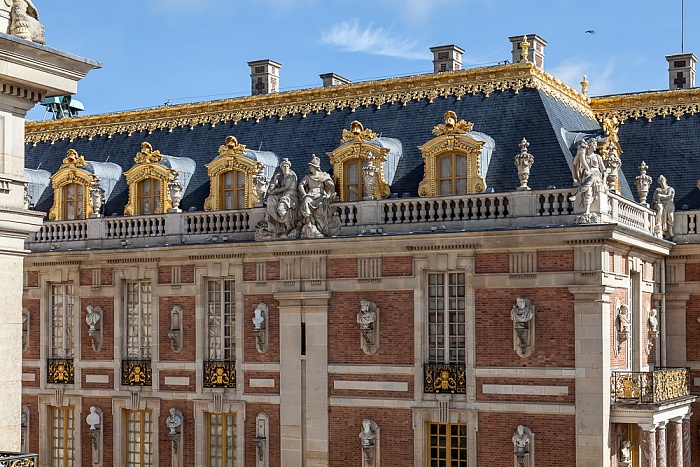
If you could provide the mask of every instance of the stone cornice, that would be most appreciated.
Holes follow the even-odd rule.
[[[329,114],[336,110],[375,106],[379,109],[382,105],[401,102],[405,106],[408,102],[426,99],[432,103],[436,98],[454,96],[458,99],[466,95],[473,95],[481,93],[487,97],[497,91],[513,90],[517,93],[523,88],[537,89],[590,118],[594,118],[589,99],[531,63],[470,69],[444,73],[419,75],[331,87],[309,89],[265,95],[179,105],[45,122],[26,124],[25,142],[34,144],[45,141],[53,142],[64,139],[91,138],[101,135],[130,134],[142,131],[151,132],[164,129],[172,130],[176,128],[209,124],[213,126],[222,122],[237,122],[243,120],[256,120],[275,117],[281,119],[289,115],[303,115],[324,111]]]
[[[679,120],[682,115],[689,114],[693,115],[700,112],[700,89],[695,88],[684,90],[677,90],[657,91],[592,98],[591,106],[595,113],[597,119],[601,121],[605,118],[617,117],[620,122],[630,119],[646,118],[649,122],[655,117],[663,117],[672,116]]]

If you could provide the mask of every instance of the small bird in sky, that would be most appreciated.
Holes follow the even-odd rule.
[[[595,31],[591,29],[592,30],[586,30],[585,33],[588,34],[595,35]]]

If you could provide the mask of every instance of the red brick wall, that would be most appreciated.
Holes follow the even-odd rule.
[[[33,382],[27,381],[22,381],[22,388],[38,388],[40,385],[40,369],[35,367],[22,367],[22,373],[28,373],[34,374],[35,377]]]
[[[159,266],[158,271],[158,284],[170,284],[172,281],[172,266]]]
[[[89,268],[85,268],[80,270],[79,275],[79,281],[81,286],[93,286],[93,273],[94,269]],[[113,268],[100,268],[100,277],[101,285],[109,286],[113,285]]]
[[[249,371],[244,371],[244,392],[247,394],[280,394],[280,374],[277,372]],[[275,379],[275,387],[256,387],[252,388],[250,385],[250,379]]]
[[[686,281],[700,281],[700,263],[687,263],[685,266],[685,277]]]
[[[194,362],[196,353],[196,331],[195,308],[195,296],[161,296],[159,299],[159,324],[160,328],[159,345],[159,353],[161,361],[189,361]],[[180,306],[182,309],[182,350],[177,353],[173,351],[170,338],[167,335],[171,328],[171,312],[174,306]]]
[[[574,320],[573,297],[567,288],[525,288],[521,289],[476,289],[476,366],[535,367],[549,366],[560,367],[575,367],[574,340],[570,337],[574,335]],[[510,312],[517,296],[524,296],[530,299],[535,307],[535,349],[528,358],[518,357],[513,348],[513,323],[510,318]]]
[[[84,360],[108,360],[110,361],[114,359],[114,299],[111,297],[90,297],[80,299],[80,310],[82,314],[76,314],[75,318],[79,319],[81,334],[81,351],[80,358]],[[102,330],[102,342],[100,351],[95,352],[92,346],[92,340],[88,333],[89,327],[85,321],[84,316],[84,311],[88,305],[102,308],[102,316],[98,324]]]
[[[326,272],[327,270],[327,278],[331,279],[340,278],[354,278],[358,277],[358,262],[357,258],[329,258],[327,261]]]
[[[99,407],[102,411],[102,418],[100,428],[102,437],[103,461],[101,465],[108,466],[113,466],[113,427],[112,402],[110,398],[84,397],[82,400],[82,412],[80,420],[75,420],[76,425],[80,426],[80,432],[82,447],[81,453],[82,457],[82,465],[87,466],[92,465],[92,438],[90,434],[89,426],[85,423],[85,419],[90,413],[90,406]]]
[[[382,277],[408,276],[413,276],[413,266],[412,268],[413,261],[411,256],[402,256],[398,257],[382,257]],[[357,271],[357,265],[354,270]]]
[[[102,268],[101,271],[101,284],[107,286],[112,286],[113,284],[113,268]]]
[[[535,442],[536,464],[550,467],[569,467],[576,464],[575,434],[575,417],[563,415],[546,415],[519,413],[497,413],[479,412],[479,430],[477,434],[477,464],[485,466],[512,466],[514,461],[512,437],[520,424],[527,426],[535,435]]]
[[[280,265],[279,261],[268,261],[266,264],[266,275],[267,277],[263,280],[279,280],[280,276]],[[243,281],[257,281],[257,263],[253,262],[248,262],[243,264]]]
[[[179,392],[196,392],[196,371],[172,370],[168,371],[164,370],[159,370],[160,386],[160,390],[164,391]],[[189,377],[189,386],[169,385],[165,384],[165,377]]]
[[[616,323],[617,311],[615,307],[615,302],[618,298],[621,304],[627,304],[627,289],[618,288],[611,294],[610,313],[610,356],[611,368],[624,368],[627,364],[627,357],[628,347],[631,343],[627,341],[622,343],[622,346],[618,357],[615,356],[615,352],[617,339],[616,335],[617,331]]]
[[[172,401],[165,401],[161,405],[159,420],[159,461],[161,466],[168,466],[172,465],[172,443],[168,435],[169,431],[166,424],[166,420],[170,415],[169,411],[171,407],[175,408],[183,414],[183,423],[181,426],[182,434],[183,466],[194,466],[195,438],[195,432],[194,409],[192,402],[184,400]],[[112,465],[104,463],[104,465]]]
[[[254,440],[256,436],[256,418],[259,413],[264,413],[268,416],[269,438],[269,466],[279,466],[283,465],[281,462],[280,429],[279,405],[246,403],[245,436],[245,467],[256,467],[256,446]],[[238,414],[237,419],[237,423],[242,423],[242,414]],[[184,464],[187,465],[195,465],[193,464]]]
[[[692,294],[687,304],[686,319],[686,340],[687,358],[688,362],[700,362],[700,325],[697,320],[700,315],[700,295]]]
[[[91,368],[83,368],[81,372],[83,380],[82,381],[82,389],[104,389],[108,390],[114,388],[114,369],[112,368],[97,369]],[[93,383],[95,382],[87,383],[85,378],[89,375],[107,375],[109,379],[109,383]]]
[[[569,379],[513,378],[479,377],[476,381],[477,386],[476,391],[476,398],[480,401],[503,401],[530,402],[537,403],[541,402],[548,403],[575,403],[575,379]],[[543,395],[483,394],[483,384],[513,385],[536,386],[568,386],[568,395]]]
[[[336,374],[329,374],[329,396],[352,397],[360,397],[392,399],[413,399],[414,395],[414,377],[409,375],[404,376],[400,375],[383,375],[379,377],[376,375]],[[397,382],[404,382],[408,384],[408,390],[404,392],[398,391],[351,390],[345,389],[334,389],[334,382],[337,381],[370,381]]]
[[[80,286],[91,286],[92,284],[92,272],[93,270],[89,268],[85,269],[80,269],[79,274],[79,280]]]
[[[279,302],[270,294],[253,294],[244,296],[244,318],[243,327],[244,335],[243,339],[244,345],[244,359],[248,362],[279,362]],[[254,325],[252,322],[253,311],[259,303],[264,303],[268,308],[268,316],[266,321],[268,342],[267,350],[263,355],[256,350],[256,341],[254,333]],[[270,272],[268,264],[268,277]],[[298,332],[302,332],[299,328]]]
[[[39,271],[37,270],[29,270],[31,271],[27,271],[27,287],[30,287],[35,288],[39,286]]]
[[[504,252],[502,253],[483,253],[475,255],[475,269],[477,274],[486,273],[509,273],[510,264],[509,253]]]
[[[29,411],[29,428],[28,447],[30,453],[39,453],[39,436],[35,435],[38,433],[39,427],[38,398],[34,396],[30,396],[22,395],[22,405],[26,405]]]
[[[246,281],[255,281],[256,279],[256,263],[250,262],[245,262],[247,263],[243,263],[243,280]]]
[[[573,250],[558,250],[556,251],[548,250],[537,251],[537,272],[544,272],[567,271],[574,271],[574,254]]]
[[[362,420],[367,419],[374,420],[380,428],[380,456],[382,465],[401,467],[413,466],[414,462],[412,414],[410,409],[394,409],[354,407],[343,407],[331,406],[329,410],[329,467],[359,466],[361,462],[361,455],[360,442],[358,436],[362,428]],[[486,463],[482,465],[496,465]]]
[[[22,359],[40,359],[40,331],[41,327],[40,323],[41,315],[40,307],[41,303],[39,299],[31,299],[23,298],[21,305],[29,310],[29,342],[28,349],[22,353]]]
[[[267,280],[273,281],[276,280],[280,280],[280,261],[268,261],[266,266]]]
[[[412,365],[414,357],[414,317],[413,290],[387,290],[385,291],[334,292],[329,302],[328,321],[328,358],[330,364],[401,364]],[[362,351],[360,344],[360,325],[356,322],[362,298],[373,301],[379,309],[379,347],[375,355],[369,356]]]

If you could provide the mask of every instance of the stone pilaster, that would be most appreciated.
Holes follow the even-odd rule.
[[[694,414],[690,413],[684,417],[683,422],[683,456],[684,460],[683,463],[683,467],[692,467],[691,458],[692,447],[691,442],[691,422],[690,418]]]
[[[690,294],[685,292],[681,293],[670,293],[666,291],[666,342],[661,344],[666,345],[666,355],[667,357],[666,366],[671,367],[685,367],[687,362],[686,345],[686,307],[687,303],[690,298]]]
[[[669,423],[668,456],[669,465],[673,467],[678,466],[683,466],[683,417],[681,417],[672,419]]]
[[[641,458],[640,467],[656,467],[657,454],[656,431],[657,425],[653,424],[648,425],[644,424],[640,426],[642,430]]]
[[[611,454],[609,445],[610,415],[610,295],[615,289],[605,286],[593,285],[591,286],[572,286],[568,288],[574,296],[576,367],[576,461],[577,467],[606,467],[610,465]]]
[[[662,422],[656,430],[656,442],[657,446],[656,451],[656,459],[657,467],[667,467],[667,455],[666,422]]]

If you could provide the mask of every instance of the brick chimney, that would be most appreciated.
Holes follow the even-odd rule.
[[[334,73],[327,73],[319,75],[323,82],[323,87],[328,87],[349,84],[351,84],[351,80],[348,79]]]
[[[544,69],[544,56],[545,58],[544,50],[547,44],[547,42],[542,38],[535,34],[529,34],[525,36],[530,46],[528,50],[528,61],[535,64],[539,68]],[[521,44],[523,40],[523,35],[519,36],[515,36],[509,37],[513,47],[512,50],[512,63],[519,63],[521,59]]]
[[[462,69],[462,56],[465,50],[455,45],[442,45],[444,46],[431,47],[430,50],[434,56],[433,62],[434,68],[434,72],[436,73],[448,71],[456,71]]]
[[[247,62],[251,69],[251,95],[261,95],[279,92],[279,71],[282,66],[281,64],[269,59]]]
[[[695,66],[698,60],[696,56],[692,53],[683,53],[670,55],[665,57],[669,65],[669,90],[695,88]]]

